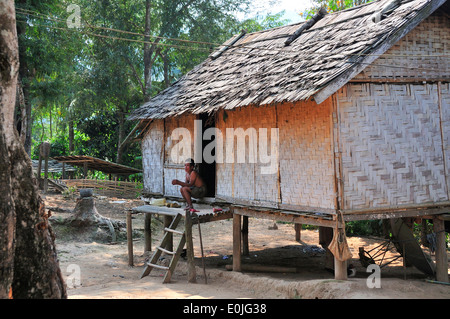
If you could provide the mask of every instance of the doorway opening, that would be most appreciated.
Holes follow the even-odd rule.
[[[205,197],[210,197],[214,198],[216,190],[216,161],[210,163],[206,163],[202,155],[202,163],[198,165],[199,169],[199,174],[203,179],[205,183],[207,188],[207,192]],[[215,116],[206,114],[206,113],[199,114],[199,118],[202,122],[202,136],[204,136],[204,132],[209,128],[215,127]],[[213,137],[213,140],[204,140],[202,137],[202,154],[207,144],[215,143],[215,137]],[[216,150],[214,146],[214,150],[211,155],[215,156],[215,152]]]

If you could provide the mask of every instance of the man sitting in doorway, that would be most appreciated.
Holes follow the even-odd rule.
[[[172,180],[172,185],[178,185],[182,186],[180,190],[181,194],[186,201],[188,206],[185,208],[194,211],[191,198],[201,198],[205,196],[206,192],[206,186],[199,174],[194,169],[194,162],[191,158],[185,161],[186,182],[183,182],[176,179]]]

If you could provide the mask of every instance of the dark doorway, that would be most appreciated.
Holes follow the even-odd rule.
[[[202,155],[202,162],[199,166],[199,172],[207,186],[207,192],[206,197],[215,197],[216,177],[216,162],[211,163],[207,163]],[[202,122],[202,137],[206,129],[215,127],[215,120],[214,115],[209,115],[205,113],[200,114],[199,118]],[[213,140],[206,140],[202,139],[202,153],[205,147],[205,146],[211,143],[215,143],[215,137],[213,137]],[[215,155],[215,147],[212,155]]]

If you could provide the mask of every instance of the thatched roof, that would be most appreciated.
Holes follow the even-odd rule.
[[[143,105],[131,114],[130,120],[140,119],[163,118],[188,113],[212,113],[220,109],[231,109],[248,105],[263,105],[288,101],[290,102],[313,99],[319,104],[334,93],[348,81],[360,72],[444,3],[447,0],[381,0],[347,10],[316,17],[316,21],[300,23],[259,32],[238,35],[229,40],[217,51],[165,90]],[[296,31],[300,34],[296,39],[290,38]],[[284,44],[289,38],[292,43]]]
[[[63,171],[63,167],[62,163],[50,158],[48,161],[48,172],[53,173],[60,173]],[[32,169],[37,172],[39,165],[39,160],[32,160]],[[69,165],[65,165],[64,170],[65,172],[69,172],[76,171],[76,168],[73,167]],[[45,160],[43,158],[41,161],[41,172],[45,172],[44,171]]]

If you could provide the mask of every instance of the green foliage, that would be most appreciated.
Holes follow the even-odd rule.
[[[142,164],[139,143],[134,143],[121,148],[122,157],[117,156],[120,144],[136,124],[126,120],[127,115],[145,101],[149,95],[153,96],[201,62],[219,45],[242,29],[252,32],[279,26],[289,22],[281,19],[282,13],[238,21],[234,13],[247,11],[251,0],[194,0],[182,2],[178,0],[151,0],[149,37],[144,37],[146,13],[146,1],[138,0],[117,1],[57,0],[21,0],[16,2],[19,34],[20,62],[24,69],[21,81],[29,93],[29,100],[32,106],[32,158],[38,158],[38,145],[45,140],[51,142],[51,156],[62,155],[88,155],[140,168]],[[79,5],[81,12],[81,27],[69,29],[66,22],[70,14],[66,9],[69,4]],[[151,66],[151,82],[145,84],[144,65]],[[148,41],[151,63],[144,56],[144,41]],[[132,177],[137,180],[143,179],[141,174]],[[129,32],[118,32],[113,29]]]
[[[383,236],[383,220],[364,220],[362,221],[351,221],[346,223],[346,234],[349,236],[363,236],[367,235],[378,236]]]
[[[374,0],[313,0],[313,6],[299,14],[307,20],[311,18],[322,7],[326,8],[328,13],[340,11],[373,1]]]

